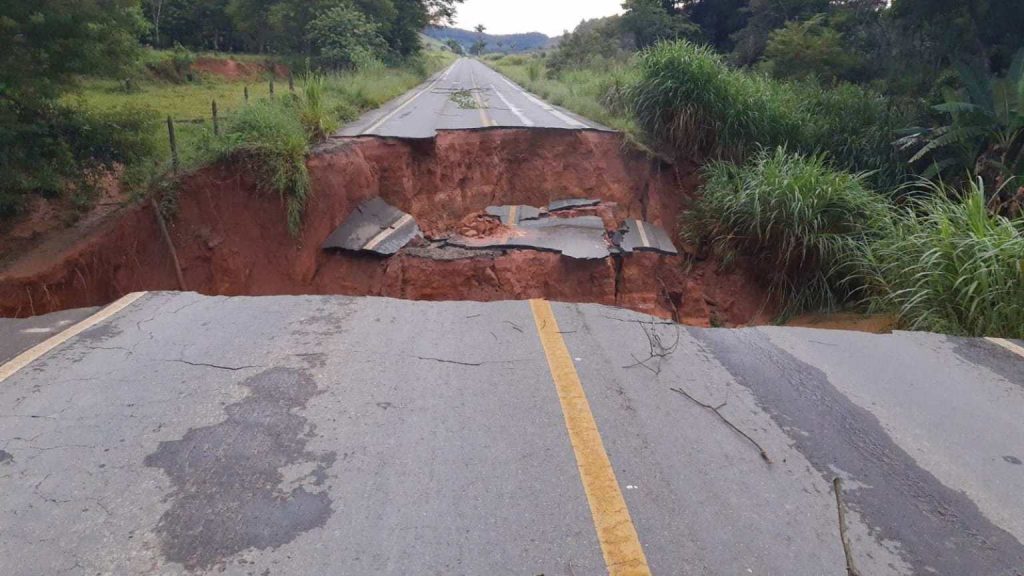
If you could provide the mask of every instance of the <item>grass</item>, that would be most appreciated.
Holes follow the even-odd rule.
[[[878,186],[896,186],[903,182],[905,164],[899,159],[892,143],[898,129],[906,125],[904,111],[893,107],[886,98],[859,87],[847,84],[835,89],[824,88],[812,82],[782,82],[757,73],[731,68],[714,50],[683,41],[658,44],[637,57],[635,80],[626,91],[626,98],[638,126],[655,147],[680,157],[743,160],[763,147],[783,147],[806,155],[827,154],[830,163],[838,168],[856,172],[871,172],[871,181]]]
[[[1024,338],[1024,217],[1013,220],[993,214],[987,205],[984,184],[973,180],[963,200],[951,200],[952,191],[946,185],[923,181],[918,186],[923,193],[895,212],[890,225],[869,245],[856,264],[867,285],[866,300],[877,310],[896,312],[907,328],[971,336],[990,336]]]
[[[758,153],[746,166],[716,160],[705,167],[703,193],[691,210],[682,214],[682,230],[689,241],[709,247],[716,256],[727,262],[738,255],[753,256],[769,280],[770,289],[787,305],[787,312],[838,308],[850,298],[857,282],[849,275],[849,266],[872,233],[888,216],[888,210],[879,197],[864,186],[864,176],[833,170],[821,156],[792,155],[781,148]]]

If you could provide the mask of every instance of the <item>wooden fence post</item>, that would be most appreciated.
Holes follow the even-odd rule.
[[[220,135],[219,123],[218,114],[218,107],[215,98],[212,102],[212,114],[213,130],[215,135],[218,136]]]
[[[180,163],[176,141],[174,122],[170,114],[167,118],[167,125],[172,158],[172,169],[174,174],[177,175]]]
[[[269,83],[269,92],[271,96],[273,96],[275,92],[274,79],[275,78],[271,77]]]
[[[295,92],[293,75],[291,71],[289,71],[288,78],[288,83],[290,92]]]
[[[249,104],[249,90],[247,85],[245,86],[244,87],[244,100],[245,104]]]

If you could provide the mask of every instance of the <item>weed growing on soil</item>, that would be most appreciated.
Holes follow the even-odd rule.
[[[869,300],[876,309],[896,311],[909,328],[973,336],[995,336],[1024,338],[1024,217],[1013,220],[993,214],[987,205],[984,186],[979,180],[972,183],[964,200],[949,200],[955,193],[944,185],[923,181],[917,186],[927,194],[896,211],[889,226],[861,253],[857,266],[869,291]]]
[[[887,204],[863,185],[864,175],[854,175],[832,169],[821,156],[788,155],[782,148],[759,153],[747,166],[721,161],[712,162],[705,169],[706,184],[701,198],[682,217],[683,233],[690,241],[706,245],[718,256],[727,261],[740,254],[759,257],[772,289],[788,304],[789,312],[811,309],[836,308],[849,298],[857,280],[850,275],[850,263],[855,261],[867,238],[888,217]]]

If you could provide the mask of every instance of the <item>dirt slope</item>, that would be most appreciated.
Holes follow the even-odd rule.
[[[220,295],[325,294],[375,295],[428,300],[494,300],[542,297],[556,300],[615,304],[697,325],[762,322],[765,297],[755,282],[738,274],[722,274],[709,262],[685,268],[683,258],[644,253],[597,261],[580,261],[536,251],[489,252],[442,260],[426,257],[423,250],[408,249],[391,258],[321,252],[319,245],[361,201],[376,195],[414,216],[428,237],[440,237],[457,227],[466,216],[495,204],[525,204],[543,206],[555,199],[593,197],[615,204],[618,217],[646,219],[676,233],[676,217],[697,184],[694,167],[670,167],[628,150],[615,134],[550,130],[499,129],[442,133],[434,140],[416,141],[369,139],[332,141],[315,152],[308,162],[314,190],[300,238],[292,239],[287,231],[280,197],[255,193],[255,183],[232,166],[212,166],[184,179],[171,232],[189,290]],[[30,255],[0,273],[0,316],[24,316],[73,307],[102,304],[132,290],[178,289],[168,251],[160,236],[153,212],[146,206],[134,206],[113,217],[92,234],[58,254]]]

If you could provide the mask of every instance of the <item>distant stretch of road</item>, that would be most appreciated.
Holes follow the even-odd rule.
[[[475,59],[461,58],[421,86],[343,128],[339,135],[346,136],[370,135],[405,138],[431,138],[440,130],[459,130],[495,127],[523,127],[607,130],[607,128],[543,101]]]
[[[349,297],[213,298],[185,292],[134,295],[73,328],[89,311],[29,320],[0,320],[0,339],[11,343],[0,362],[0,575],[54,574],[399,575],[428,574],[585,576],[598,574],[847,576],[848,557],[861,575],[1017,576],[1024,570],[1024,352],[1021,343],[910,333],[877,335],[784,328],[733,330],[687,328],[611,307],[542,302],[432,303]],[[15,356],[23,349],[56,335],[39,354]]]

